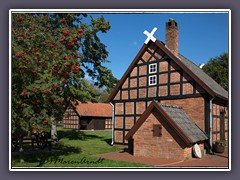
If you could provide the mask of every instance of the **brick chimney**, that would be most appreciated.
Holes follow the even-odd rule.
[[[166,46],[172,51],[175,56],[178,56],[178,25],[176,21],[174,19],[170,18],[168,22],[166,24]]]

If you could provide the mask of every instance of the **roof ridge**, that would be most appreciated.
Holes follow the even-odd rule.
[[[182,109],[182,107],[180,106],[168,104],[163,104],[159,103],[160,106],[165,107],[174,108],[178,109]]]
[[[154,101],[160,106],[165,107],[169,107],[173,108],[182,109],[182,107],[177,105],[167,104],[163,104],[155,100]]]

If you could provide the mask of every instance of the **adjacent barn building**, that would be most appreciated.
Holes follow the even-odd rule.
[[[198,144],[203,152],[207,147],[211,147],[215,140],[228,140],[228,92],[210,77],[200,68],[178,52],[178,23],[171,18],[166,24],[166,44],[154,38],[153,33],[144,32],[148,37],[140,50],[109,97],[108,101],[112,103],[114,107],[114,124],[113,143],[118,144],[129,145],[129,149],[134,155],[152,157],[164,157],[178,159],[183,159],[189,157],[194,144]]]
[[[64,128],[74,129],[79,130],[96,130],[111,129],[112,127],[112,107],[110,104],[102,103],[90,103],[92,102],[84,103],[78,102],[78,105],[73,104],[75,103],[70,103],[70,104],[64,114],[63,120]]]

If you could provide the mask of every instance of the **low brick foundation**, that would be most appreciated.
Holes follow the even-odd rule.
[[[145,120],[145,121],[135,134],[133,136],[133,154],[134,156],[159,158],[170,159],[183,160],[188,159],[192,157],[192,147],[187,147],[181,139],[176,133],[167,123],[162,120],[158,113],[154,112]],[[162,129],[162,135],[158,137],[154,136],[153,133],[153,125],[161,125]],[[200,146],[203,151],[203,145],[200,145]]]

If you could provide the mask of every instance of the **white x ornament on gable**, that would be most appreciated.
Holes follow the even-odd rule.
[[[144,43],[147,44],[151,39],[154,43],[156,40],[157,39],[153,36],[157,29],[155,26],[151,32],[150,34],[146,29],[143,33],[147,36],[147,38]]]

